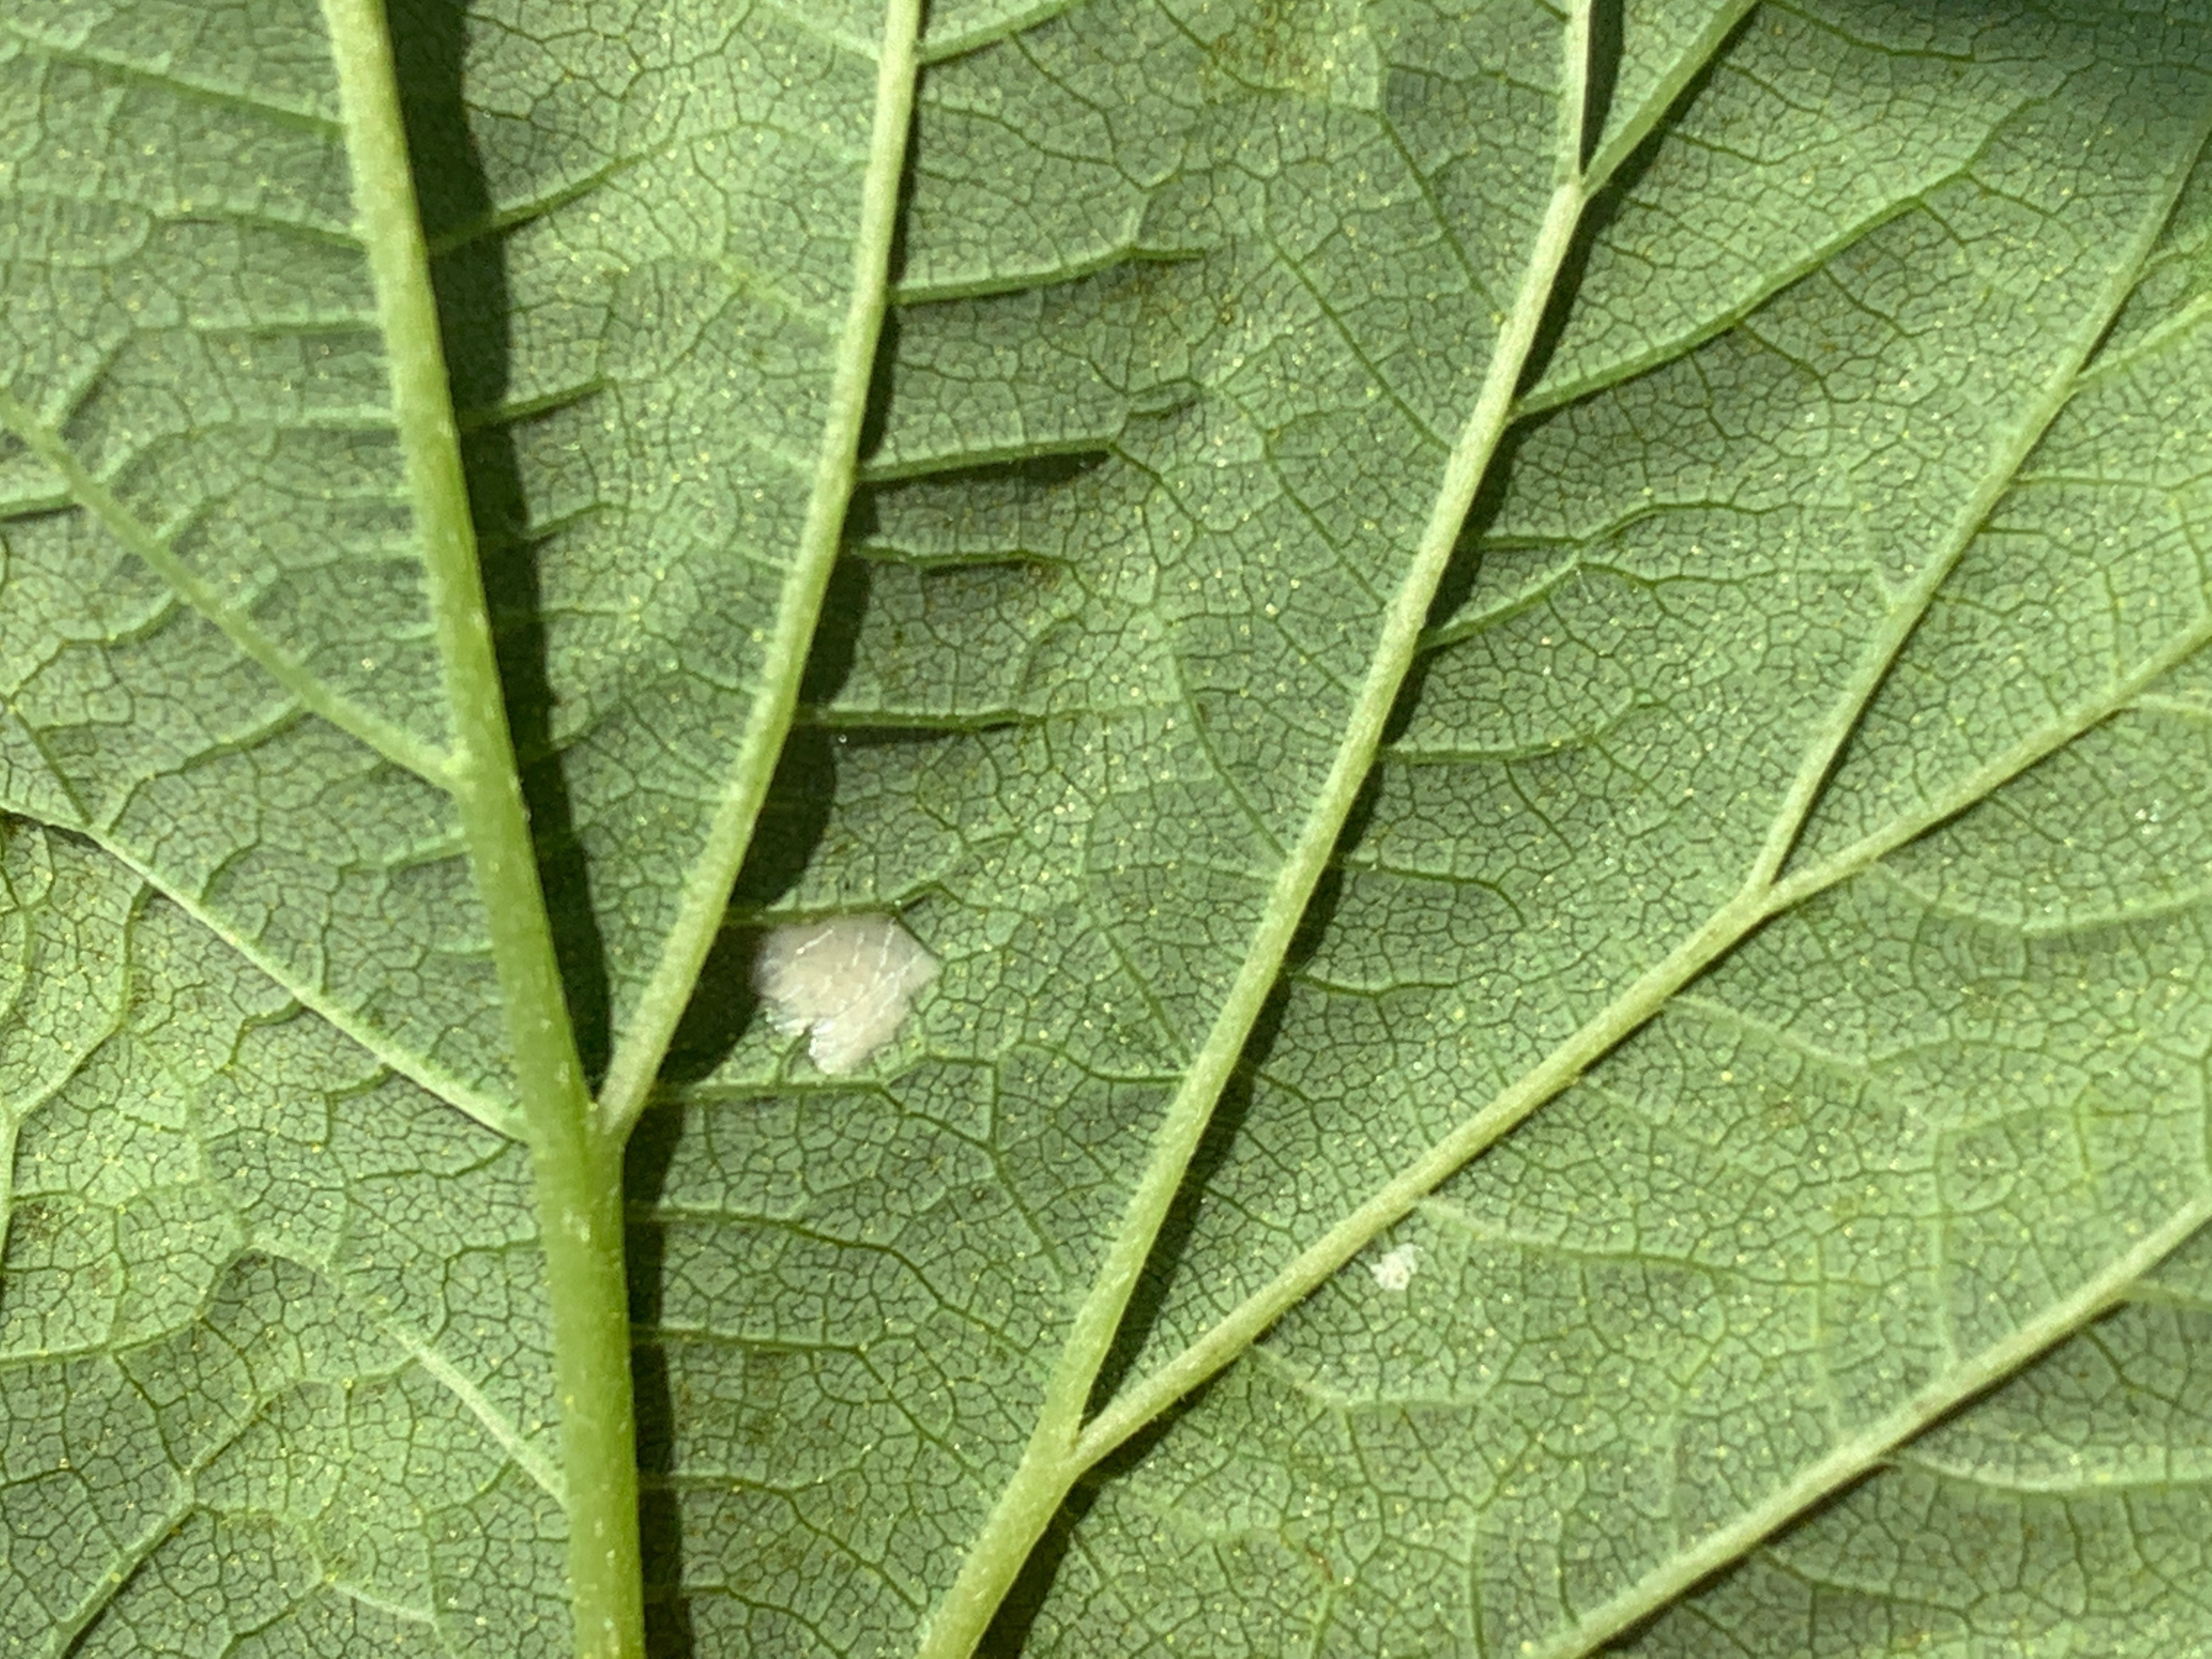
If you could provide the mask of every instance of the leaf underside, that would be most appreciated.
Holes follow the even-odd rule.
[[[888,317],[842,549],[766,808],[628,1169],[652,1650],[663,1654],[911,1653],[1020,1466],[1076,1328],[1194,1085],[1238,1056],[1090,1389],[1109,1436],[1017,1577],[984,1649],[1000,1655],[2172,1654],[2212,1641],[2203,1551],[2212,1382],[2205,1079],[2212,1039],[2212,21],[2197,7],[1634,0],[1567,16],[1529,0],[968,0],[929,17]],[[325,40],[289,0],[10,0],[0,33],[0,1654],[560,1654],[569,1645],[550,1322],[488,933],[447,784],[453,744]],[[509,712],[578,1039],[596,1068],[633,1027],[709,847],[748,715],[793,671],[775,651],[842,362],[883,23],[869,7],[404,3],[391,22]],[[754,1006],[751,951],[783,922],[893,911],[940,966],[894,1040],[836,1079]],[[1425,620],[1402,685],[1389,655],[1405,605]],[[1431,592],[1420,555],[1437,522],[1457,538]],[[1377,696],[1392,713],[1370,766],[1357,730]]]

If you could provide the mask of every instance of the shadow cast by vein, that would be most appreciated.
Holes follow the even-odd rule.
[[[794,726],[787,736],[743,865],[733,885],[727,916],[703,964],[661,1069],[663,1083],[681,1085],[705,1077],[720,1064],[752,1024],[759,1003],[750,976],[763,929],[747,919],[788,892],[803,875],[825,834],[834,802],[836,775],[834,734],[817,726]]]
[[[463,430],[463,461],[507,711],[571,1023],[587,1078],[595,1084],[610,1055],[611,994],[605,951],[591,901],[590,873],[574,823],[564,763],[551,733],[554,704],[536,544],[532,540],[519,457],[510,426],[490,416],[505,404],[511,386],[513,307],[505,237],[489,228],[495,207],[463,100],[467,18],[458,0],[393,0],[390,27],[423,232],[438,253],[430,269],[453,403]]]
[[[1579,164],[1586,167],[1601,142],[1610,113],[1625,46],[1625,0],[1593,0],[1589,11],[1588,64],[1582,119],[1583,137]]]
[[[1255,1023],[1183,1176],[1086,1402],[1086,1419],[1102,1410],[1126,1380],[1150,1340],[1188,1252],[1213,1176],[1229,1157],[1251,1112],[1261,1074],[1280,1036],[1294,976],[1316,952],[1340,906],[1344,883],[1343,856],[1363,839],[1372,821],[1379,797],[1379,780],[1371,774],[1358,791],[1340,830],[1336,844],[1287,947],[1280,972]]]
[[[1214,1384],[1209,1381],[1138,1432],[1080,1478],[1048,1523],[1007,1592],[977,1646],[975,1659],[1019,1659],[1025,1651],[1038,1618],[1064,1567],[1077,1532],[1113,1484],[1139,1468],[1180,1417],[1202,1402]]]
[[[1515,391],[1524,398],[1541,385],[1568,326],[1595,247],[1618,218],[1628,198],[1648,172],[1674,125],[1670,118],[1657,121],[1638,149],[1624,159],[1584,210],[1556,279]],[[1625,9],[1620,0],[1600,0],[1592,13],[1592,73],[1586,92],[1586,106],[1590,116],[1582,160],[1586,163],[1603,139],[1602,124],[1610,114],[1626,40]],[[1686,108],[1705,93],[1729,54],[1726,44],[1714,52],[1669,103],[1670,115]],[[1729,33],[1730,42],[1750,30],[1756,11],[1747,12]],[[1503,471],[1493,465],[1492,477]]]
[[[1129,1379],[1146,1352],[1184,1267],[1214,1177],[1236,1146],[1254,1108],[1259,1081],[1284,1028],[1294,975],[1317,951],[1340,904],[1345,882],[1344,856],[1363,840],[1374,818],[1380,795],[1380,775],[1370,772],[1348,811],[1332,854],[1285,951],[1283,968],[1250,1032],[1180,1183],[1086,1401],[1085,1419],[1097,1415]],[[1138,1467],[1180,1417],[1200,1404],[1216,1384],[1211,1377],[1169,1407],[1082,1476],[1054,1515],[1002,1602],[977,1650],[978,1659],[1019,1659],[1063,1568],[1078,1529],[1111,1484]],[[1386,726],[1386,742],[1403,731],[1417,700],[1422,659],[1419,659]],[[1472,581],[1474,536],[1462,538],[1468,570],[1459,596]]]
[[[671,1099],[648,1109],[632,1132],[625,1151],[626,1253],[633,1333],[632,1362],[648,1654],[654,1659],[693,1659],[697,1640],[685,1583],[686,1543],[681,1500],[676,1486],[678,1408],[666,1343],[658,1335],[665,1286],[665,1231],[654,1217],[693,1107]],[[730,910],[742,919],[781,896],[797,883],[822,841],[834,799],[836,772],[832,733],[802,725],[788,734],[744,865],[733,885]],[[662,1081],[679,1085],[711,1073],[748,1029],[758,1007],[750,974],[762,930],[741,921],[725,923],[710,950],[660,1070]],[[805,673],[804,685],[832,696],[848,668],[866,593],[865,568],[849,560],[833,578],[823,623]]]
[[[696,1637],[684,1587],[685,1544],[679,1494],[675,1490],[677,1411],[666,1347],[659,1335],[665,1281],[665,1231],[653,1217],[662,1197],[684,1126],[685,1109],[671,1104],[650,1109],[639,1121],[627,1144],[624,1170],[625,1241],[632,1330],[632,1373],[636,1432],[647,1653],[654,1659],[694,1659]]]
[[[595,1085],[610,1056],[611,1000],[605,952],[592,907],[588,867],[575,826],[563,759],[551,734],[554,703],[536,543],[531,538],[520,459],[511,427],[492,416],[506,402],[512,382],[512,300],[504,237],[489,229],[495,205],[463,100],[467,20],[456,0],[393,0],[389,19],[423,233],[439,252],[430,269],[452,400],[463,430],[463,463],[498,666],[566,1001],[586,1077]],[[652,1480],[670,1462],[672,1408],[665,1358],[656,1346],[633,1349],[648,1614],[648,1650],[658,1659],[690,1659],[693,1649],[688,1610],[667,1589],[682,1579],[681,1537],[671,1497]],[[662,1276],[660,1233],[651,1228],[629,1230],[628,1248],[633,1318],[647,1329],[657,1318]],[[656,1193],[667,1163],[653,1156],[659,1144],[641,1134],[632,1142],[631,1174]]]
[[[1183,1266],[1214,1176],[1231,1154],[1253,1109],[1259,1079],[1281,1033],[1294,976],[1316,951],[1340,905],[1344,883],[1343,854],[1363,838],[1373,817],[1379,794],[1378,780],[1370,775],[1348,811],[1329,863],[1317,884],[1285,954],[1283,968],[1248,1037],[1240,1058],[1218,1099],[1154,1241],[1139,1282],[1090,1392],[1085,1416],[1097,1415],[1126,1382],[1150,1341]]]
[[[625,1150],[626,1249],[634,1340],[632,1358],[648,1653],[655,1659],[693,1659],[697,1640],[686,1587],[684,1523],[676,1478],[678,1407],[666,1344],[658,1336],[665,1285],[665,1230],[653,1218],[664,1192],[691,1108],[671,1100],[649,1109],[634,1129]],[[822,844],[836,796],[837,733],[801,721],[786,733],[764,801],[726,904],[725,921],[703,963],[660,1068],[661,1083],[680,1085],[708,1075],[726,1058],[753,1022],[759,1002],[750,976],[763,929],[750,921],[795,887]],[[799,690],[801,709],[832,702],[850,672],[869,599],[870,571],[866,561],[846,555],[832,570]],[[885,317],[860,442],[862,456],[880,441],[899,330],[896,311]],[[865,492],[849,506],[841,535],[848,546],[869,513]],[[902,192],[899,229],[890,256],[894,282],[902,264],[904,209],[913,178],[910,166]],[[605,974],[599,978],[605,1030]]]

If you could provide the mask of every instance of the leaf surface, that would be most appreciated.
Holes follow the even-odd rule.
[[[2205,1235],[2199,1233],[2143,1284],[2130,1304],[2068,1341],[1975,1408],[1900,1451],[1889,1467],[1674,1607],[1621,1652],[1638,1655],[1794,1654],[1971,1653],[1997,1641],[2008,1653],[2157,1655],[2202,1645],[2210,1623],[2201,1588],[2208,1410],[2203,1373]]]
[[[496,994],[441,769],[449,735],[365,264],[356,238],[329,49],[313,9],[37,3],[6,20],[12,103],[53,116],[27,129],[9,179],[23,256],[11,264],[9,555],[27,599],[13,611],[5,805],[98,836],[390,1060],[496,1123],[510,1121]],[[653,29],[564,29],[543,40],[512,19],[402,1],[392,24],[423,205],[486,568],[539,836],[588,1059],[600,1064],[660,959],[725,794],[764,784],[775,751],[741,742],[749,711],[793,690],[828,550],[800,550],[852,333],[846,315],[876,95],[875,19],[828,35],[764,8],[737,19],[680,8]],[[85,583],[85,560],[118,566],[112,580]]]
[[[0,21],[0,67],[16,118],[8,161],[0,494],[7,566],[0,806],[97,837],[292,990],[406,1073],[491,1121],[507,1121],[496,988],[442,770],[451,739],[365,260],[356,242],[329,47],[311,10],[82,6],[33,3]]]
[[[1990,127],[1966,136],[1938,98],[1903,94],[1859,13],[1753,20],[1659,144],[1595,246],[1550,372],[1601,385],[1639,363],[1608,303],[1657,245],[1686,262],[1717,232],[1659,228],[1666,194],[1723,135],[1782,131],[1793,76],[1887,94],[1859,132],[1870,198],[1893,152],[1911,163],[1814,274],[1680,323],[1653,304],[1669,361],[1531,423],[1480,538],[1333,908],[1200,1193],[1131,1375],[1138,1394],[1221,1331],[1287,1309],[1315,1243],[1413,1246],[1422,1266],[1401,1295],[1357,1267],[1302,1306],[1084,1511],[1037,1629],[1042,1651],[1111,1651],[1127,1625],[1164,1642],[1201,1616],[1224,1650],[1576,1652],[1619,1630],[2085,1316],[2203,1218],[2203,716],[2204,568],[2190,532],[2197,439],[2181,413],[2202,366],[2185,327],[2139,352],[2106,337],[2193,214],[2165,228],[2203,142],[2203,82],[2177,96],[2172,40],[2083,13],[2058,55],[2045,17],[1945,37],[1899,17],[1884,57],[1927,51],[1952,84],[1978,72]],[[1449,1170],[1577,1073],[1567,1094],[1459,1176]],[[1431,1194],[1386,1239],[1392,1182]],[[1777,214],[1776,243],[1835,235]],[[1772,143],[1774,172],[1795,178],[1804,159]]]
[[[2155,1650],[2191,1638],[2200,1244],[2212,1197],[2205,1158],[2212,595],[2204,561],[2212,36],[2197,9],[1680,0],[1087,0],[902,9],[404,3],[391,29],[483,575],[568,1014],[616,1129],[643,1107],[626,1175],[653,1651],[1063,1654],[1771,1652]],[[1,27],[0,260],[0,840],[7,862],[0,1081],[12,1182],[0,1303],[0,1651],[562,1652],[568,1643],[555,1336],[492,940],[453,802],[470,710],[446,688],[329,52],[312,8],[21,0]],[[827,1075],[750,988],[771,930],[891,914],[938,966],[883,1046]]]
[[[1306,957],[1202,1155],[1112,1376],[1137,1401],[1116,1435],[1294,1309],[1139,1461],[1079,1496],[1029,1640],[1036,1651],[1578,1651],[1649,1610],[2080,1320],[2203,1218],[2200,708],[2184,708],[2206,623],[2191,472],[2187,311],[2147,307],[2194,211],[2175,213],[2204,138],[2202,48],[2100,9],[1946,27],[1866,8],[1759,15],[1727,40],[1603,214],[1531,416],[1440,612],[1340,885],[1310,921]],[[1420,345],[1468,331],[1421,315],[1509,265],[1511,214],[1449,192],[1474,173],[1442,134],[1541,128],[1534,104],[1513,116],[1503,68],[1454,85],[1449,65],[1476,27],[1394,12],[1383,103],[1398,172],[1349,136],[1375,117],[1332,81],[1237,88],[1235,167],[1135,191],[1037,188],[1077,162],[1037,154],[1001,201],[964,176],[938,254],[933,154],[966,160],[1019,123],[1033,71],[1055,88],[1100,76],[1095,102],[1139,101],[1118,156],[1187,129],[1181,157],[1227,118],[1192,117],[1156,55],[1140,88],[1081,38],[1089,15],[931,71],[908,280],[920,295],[1012,286],[967,250],[978,221],[1024,228],[1006,257],[1040,291],[939,301],[902,315],[881,467],[908,474],[1053,450],[1097,458],[1060,472],[988,471],[899,483],[874,498],[870,611],[833,717],[957,728],[845,751],[805,904],[870,902],[928,884],[933,946],[951,953],[928,1040],[1007,1028],[951,1001],[965,969],[945,900],[1114,890],[1123,872],[1054,870],[1048,848],[1086,811],[1054,796],[1005,809],[1037,729],[1131,679],[1092,573],[1139,563],[1141,605],[1178,604],[1151,501],[1182,485],[1181,450],[1129,453],[1155,433],[1222,422],[1215,515],[1166,520],[1216,562],[1194,573],[1201,594],[1267,518],[1279,487],[1352,546],[1389,532],[1392,462],[1359,447],[1404,417],[1419,427]],[[688,1224],[695,1194],[720,1222],[757,1205],[763,1236],[836,1216],[842,1249],[881,1239],[923,1281],[888,1290],[860,1256],[773,1249],[881,1297],[944,1297],[936,1255],[1020,1254],[993,1208],[1038,1218],[1036,1248],[1055,1267],[1133,1109],[1000,1066],[963,1186],[915,1068],[873,1100],[835,1096],[761,1122],[734,1064],[672,1157],[671,1259],[722,1260]],[[1182,673],[1208,756],[1262,824],[1290,791],[1305,711],[1327,706],[1287,671],[1211,699],[1233,649]],[[1130,836],[1203,871],[1150,873],[1145,923],[1178,940],[1138,961],[1142,998],[1219,951],[1234,914],[1212,814],[1179,799]],[[1362,180],[1408,179],[1405,221],[1494,237],[1430,288],[1390,239],[1281,162],[1285,131],[1325,130]],[[717,1336],[778,1334],[781,1291],[719,1321],[738,1275],[661,1315],[684,1334],[667,1352],[695,1398]],[[1240,610],[1323,660],[1354,602],[1302,567]],[[951,1443],[1006,1447],[996,1422],[1019,1370],[931,1388],[932,1428]],[[896,1150],[897,1173],[814,1194],[746,1186],[794,1136],[811,1169],[844,1171],[862,1139]],[[1381,405],[1312,409],[1304,389],[1330,383],[1319,336],[1295,331],[1312,296]],[[978,1322],[1027,1319],[1036,1293],[972,1276],[957,1304]],[[756,1480],[782,1442],[732,1464],[675,1431],[679,1468]],[[749,1596],[744,1572],[697,1560],[702,1617]],[[824,1512],[791,1502],[722,1558],[735,1564]],[[1462,1176],[1454,1170],[1534,1098],[1589,1075]],[[1007,851],[981,857],[933,825],[1003,824]],[[1401,1294],[1366,1270],[1395,1241],[1419,1264]],[[989,107],[989,137],[937,138],[927,123]],[[1210,361],[1187,341],[1267,328],[1275,337]],[[1076,1025],[1079,1070],[1134,1024]],[[905,1534],[927,1552],[953,1504],[931,1500]],[[1366,1237],[1375,1252],[1299,1305],[1296,1298]],[[1096,216],[1038,224],[1036,202],[1075,199]],[[1304,282],[1248,285],[1234,251]],[[751,1503],[697,1499],[717,1536]]]
[[[1,1653],[106,1655],[207,1650],[483,1655],[562,1650],[568,1632],[547,1324],[526,1158],[516,1147],[386,1069],[126,866],[74,838],[15,826],[5,836],[0,1111],[12,1172],[0,1329]]]

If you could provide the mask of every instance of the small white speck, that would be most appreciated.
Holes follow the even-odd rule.
[[[1370,1265],[1370,1271],[1377,1286],[1385,1292],[1400,1293],[1407,1290],[1418,1267],[1422,1252],[1418,1245],[1407,1243],[1398,1245]]]

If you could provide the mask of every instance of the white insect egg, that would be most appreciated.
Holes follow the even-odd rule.
[[[891,915],[868,914],[783,926],[766,934],[754,970],[754,985],[764,1000],[771,1024],[785,1035],[810,1032],[809,1054],[822,1072],[834,1076],[851,1073],[892,1039],[919,993],[939,970],[936,959]]]
[[[1387,1292],[1400,1293],[1407,1290],[1418,1267],[1422,1252],[1417,1244],[1400,1244],[1369,1265],[1370,1272],[1379,1288]]]

